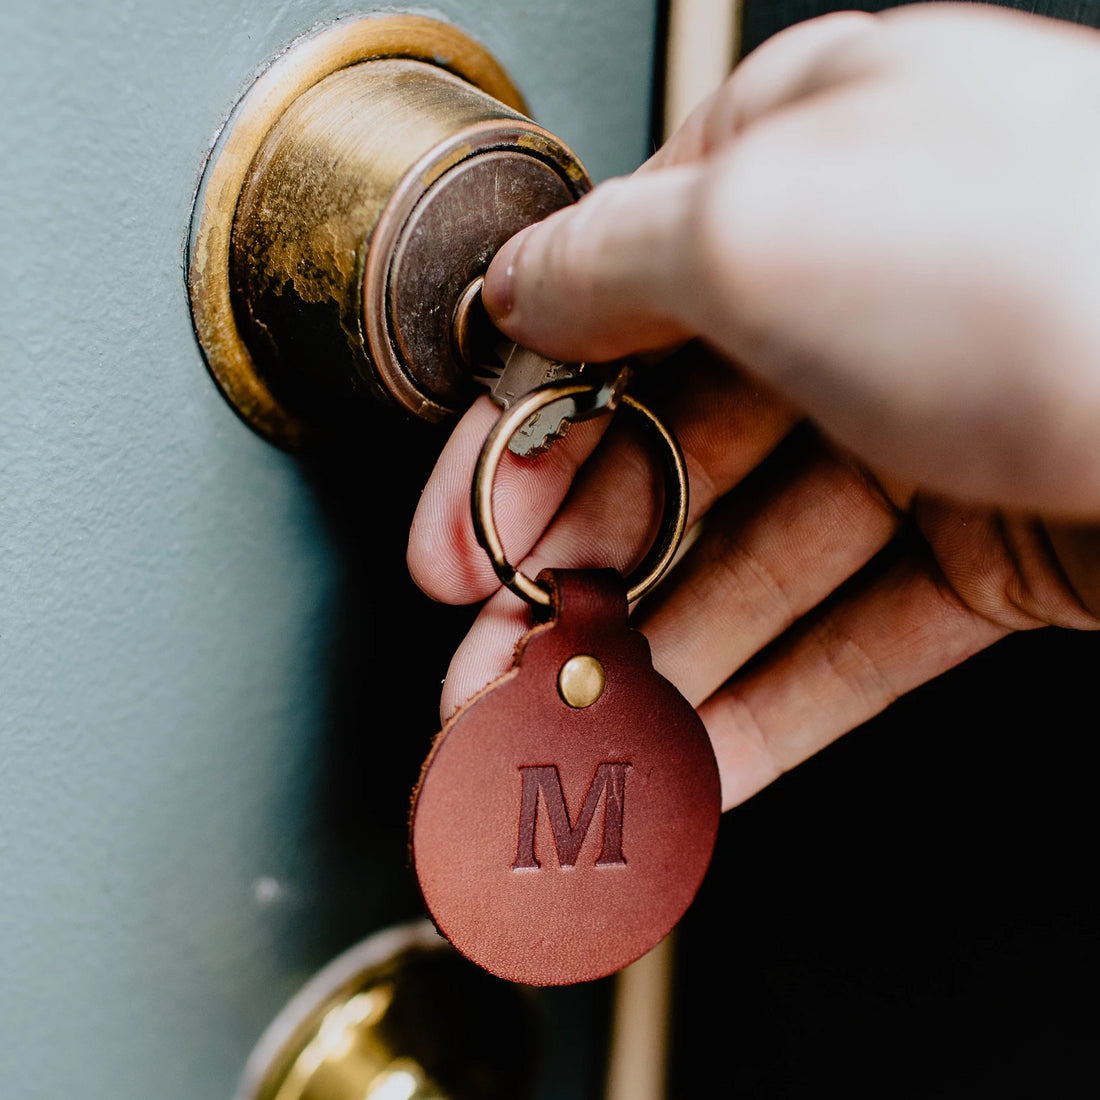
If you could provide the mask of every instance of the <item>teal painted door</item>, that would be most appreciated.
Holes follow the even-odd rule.
[[[422,912],[404,860],[407,795],[435,726],[438,685],[468,616],[429,604],[408,582],[402,557],[413,504],[443,434],[378,413],[351,447],[341,476],[309,468],[262,442],[240,423],[210,382],[190,328],[183,257],[193,191],[217,128],[256,69],[295,36],[347,9],[336,1],[168,0],[4,5],[0,313],[0,1093],[15,1100],[192,1100],[230,1096],[250,1047],[285,999],[318,967],[354,940]],[[494,51],[527,96],[535,117],[570,143],[597,179],[631,170],[647,153],[656,14],[653,0],[439,0],[434,8]],[[555,1095],[586,1095],[584,1044],[571,1046]],[[568,1003],[572,1045],[599,1004],[598,989]]]

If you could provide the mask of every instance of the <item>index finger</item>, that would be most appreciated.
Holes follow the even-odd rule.
[[[665,391],[649,404],[677,437],[685,455],[691,485],[689,523],[694,521],[763,459],[788,432],[796,417],[792,410],[734,368],[692,344],[656,370]],[[477,403],[456,427],[424,490],[410,532],[408,563],[413,579],[429,596],[448,603],[465,603],[487,598],[500,584],[475,536],[470,511],[470,486],[479,450],[499,411],[484,400]],[[494,506],[498,527],[511,560],[518,563],[532,550],[566,498],[578,468],[588,457],[606,426],[606,418],[574,425],[565,439],[533,462],[505,454],[495,483]],[[637,536],[632,527],[639,511],[637,502],[615,494],[617,503],[604,516],[606,524],[628,553]],[[615,453],[594,459],[614,487],[632,472]]]

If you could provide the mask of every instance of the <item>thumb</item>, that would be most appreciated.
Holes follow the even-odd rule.
[[[842,13],[813,20],[781,33],[745,60],[725,86],[693,115],[686,126],[636,174],[604,182],[576,204],[523,231],[500,249],[486,275],[482,299],[498,327],[512,338],[543,353],[566,359],[603,360],[667,348],[698,334],[688,322],[698,298],[704,294],[690,220],[697,211],[701,181],[708,157],[729,143],[752,122],[838,78],[851,75],[846,58],[880,26],[875,17],[860,13]]]
[[[666,347],[691,336],[684,328],[685,304],[695,280],[684,254],[685,229],[698,185],[698,168],[680,166],[606,181],[577,203],[518,234],[501,248],[487,271],[482,298],[496,325],[511,338],[542,353],[569,360],[605,360]]]

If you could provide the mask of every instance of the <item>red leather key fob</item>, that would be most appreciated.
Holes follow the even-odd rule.
[[[647,639],[629,626],[624,582],[615,570],[548,571],[539,577],[553,592],[551,620],[530,630],[517,646],[513,668],[455,713],[436,738],[413,797],[411,852],[424,899],[439,930],[464,955],[499,977],[528,984],[555,985],[595,979],[615,972],[650,950],[673,928],[692,900],[708,868],[720,818],[720,782],[710,740],[694,708],[652,666]]]

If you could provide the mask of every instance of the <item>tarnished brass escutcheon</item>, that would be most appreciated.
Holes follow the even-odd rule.
[[[194,327],[211,373],[234,409],[255,431],[284,448],[297,449],[308,429],[300,411],[278,396],[255,361],[236,314],[232,285],[231,258],[235,214],[252,165],[269,134],[294,103],[325,79],[362,62],[383,59],[406,59],[443,69],[502,104],[509,119],[522,118],[524,99],[503,69],[485,49],[459,29],[439,20],[413,15],[380,14],[341,18],[297,40],[262,72],[232,112],[211,152],[195,201],[188,252],[188,281]],[[533,132],[539,129],[523,120]]]

